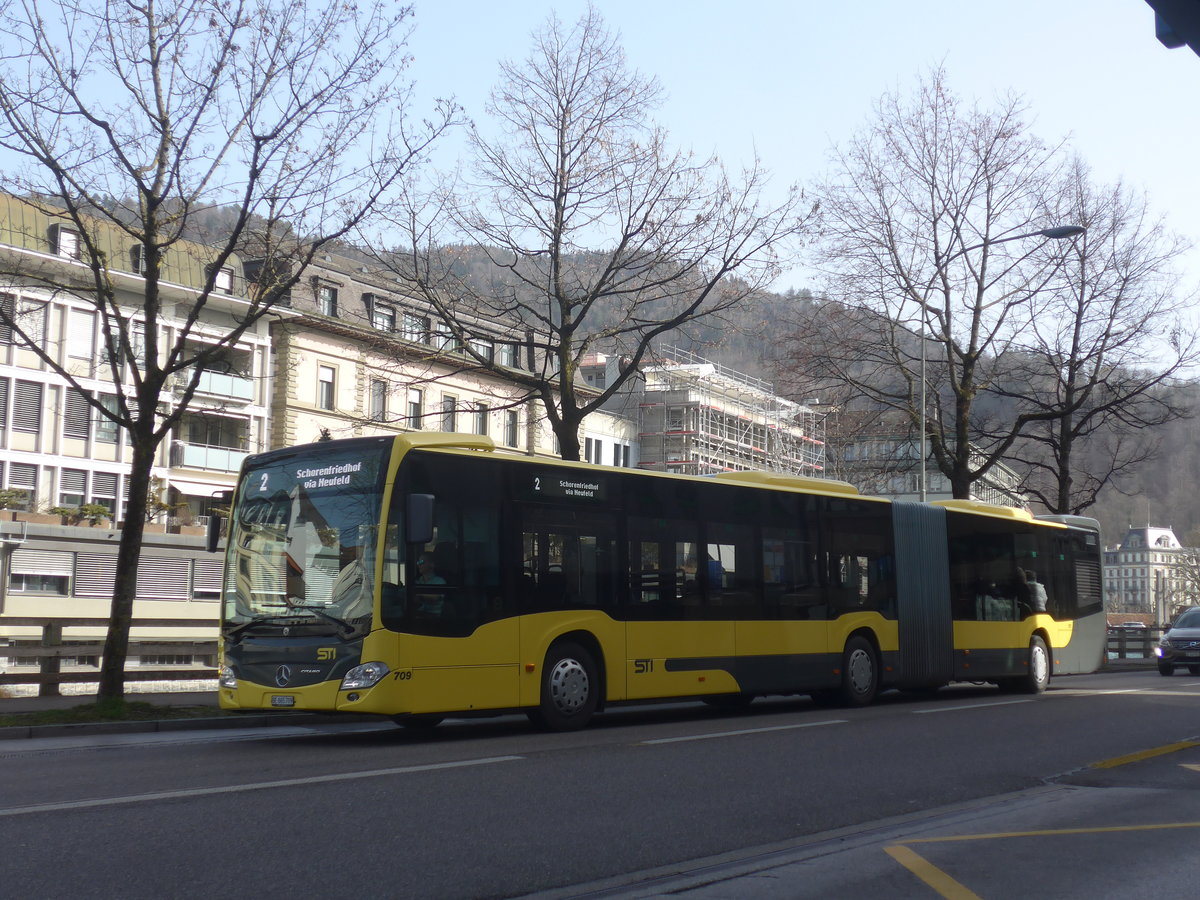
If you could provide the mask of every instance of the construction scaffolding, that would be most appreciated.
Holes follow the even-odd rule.
[[[639,406],[640,468],[702,475],[733,471],[757,470],[820,477],[824,467],[823,415],[809,407],[777,396],[769,382],[733,370],[675,346],[662,350],[663,363],[642,369],[646,381]]]

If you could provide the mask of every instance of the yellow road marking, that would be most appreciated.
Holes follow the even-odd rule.
[[[1200,746],[1200,741],[1184,741],[1103,761],[1091,764],[1091,768],[1104,769],[1111,768],[1182,750]]]
[[[897,845],[885,848],[886,852],[918,878],[947,900],[983,900],[979,896],[930,863],[906,846]]]

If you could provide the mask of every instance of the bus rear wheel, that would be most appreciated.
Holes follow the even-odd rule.
[[[879,673],[876,657],[871,643],[862,636],[853,636],[847,642],[843,657],[840,698],[847,706],[864,706],[872,702],[878,692]]]
[[[600,688],[600,681],[596,664],[589,650],[573,642],[565,641],[552,646],[547,654],[542,672],[540,704],[538,708],[530,712],[529,717],[538,726],[554,731],[571,731],[585,727],[597,708]]]

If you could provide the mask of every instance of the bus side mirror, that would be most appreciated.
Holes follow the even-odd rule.
[[[433,541],[434,495],[428,494],[411,494],[407,496],[405,527],[406,541],[410,544],[426,544]]]
[[[206,533],[206,551],[210,552],[217,552],[221,534],[221,521],[224,517],[210,509],[208,517]],[[213,493],[213,500],[227,510],[231,508],[233,494],[232,490]]]
[[[206,550],[211,553],[216,552],[219,544],[221,527],[220,528],[221,519],[218,515],[210,514],[208,518],[206,533]]]

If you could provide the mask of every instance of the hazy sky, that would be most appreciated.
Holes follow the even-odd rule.
[[[668,99],[657,115],[676,145],[702,153],[716,152],[731,169],[759,155],[780,185],[812,179],[825,169],[829,145],[847,140],[871,116],[873,101],[889,88],[908,93],[921,73],[942,64],[956,93],[984,101],[1010,89],[1026,97],[1036,132],[1049,142],[1066,137],[1105,183],[1120,179],[1147,192],[1152,208],[1200,248],[1200,60],[1188,47],[1169,51],[1155,39],[1153,11],[1143,0],[859,0],[845,3],[832,0],[597,0],[595,6],[622,39],[630,65],[660,79]],[[415,0],[415,32],[410,42],[418,97],[454,96],[470,115],[480,118],[501,59],[525,59],[530,49],[530,34],[554,10],[565,23],[573,23],[587,7],[581,0]],[[1190,283],[1200,282],[1200,249],[1185,261]],[[777,287],[805,287],[806,277],[798,271]]]

